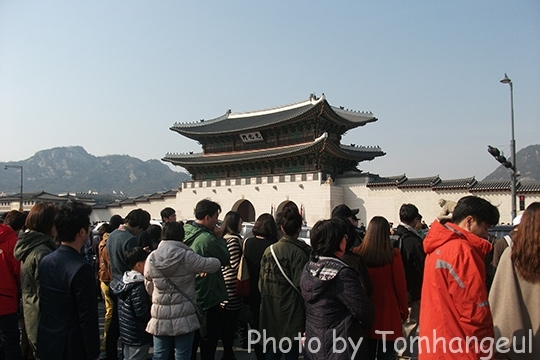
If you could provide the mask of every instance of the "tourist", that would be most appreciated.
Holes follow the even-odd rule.
[[[146,230],[150,223],[150,214],[146,211],[142,209],[135,209],[128,213],[124,220],[124,224],[120,226],[109,235],[106,246],[110,264],[111,277],[110,288],[114,288],[118,282],[120,282],[125,272],[130,270],[125,260],[125,251],[129,250],[140,245],[136,236]],[[117,299],[110,289],[109,294],[113,303],[113,312],[108,330],[106,344],[106,354],[107,360],[116,360],[118,357],[118,343],[119,333]]]
[[[360,255],[352,251],[352,249],[358,246],[365,236],[365,225],[362,230],[357,228],[358,220],[356,216],[359,210],[357,209],[350,209],[346,204],[341,204],[332,209],[332,219],[336,218],[344,220],[347,227],[347,247],[345,252],[341,259],[345,263],[357,271],[359,275],[359,279],[367,295],[371,296],[373,288],[369,274],[365,263]],[[357,335],[363,337],[364,333]],[[364,340],[363,345],[368,344]]]
[[[426,256],[424,275],[421,297],[420,324],[420,337],[426,337],[429,341],[419,343],[420,359],[477,359],[481,356],[489,356],[491,350],[487,341],[482,343],[483,339],[494,339],[493,326],[485,280],[486,274],[484,258],[491,250],[493,246],[487,241],[489,228],[499,222],[499,210],[486,200],[475,196],[465,196],[458,201],[452,214],[452,219],[444,224],[434,221],[428,234],[422,243]],[[465,342],[473,337],[485,346],[476,346],[474,342]],[[448,342],[459,339],[461,351],[456,352],[457,344]]]
[[[23,211],[15,210],[11,210],[5,215],[4,220],[4,224],[11,227],[18,235],[20,231],[24,231],[25,222],[27,217],[27,213]]]
[[[42,258],[54,251],[57,247],[54,238],[56,235],[56,230],[54,220],[57,210],[56,204],[48,203],[38,203],[33,206],[26,219],[25,226],[27,229],[24,233],[20,235],[14,251],[15,258],[21,262],[21,281],[22,303],[25,328],[32,353],[36,351],[38,325],[40,311],[39,296],[38,266]]]
[[[407,340],[410,345],[414,337],[418,336],[418,329],[420,306],[420,301],[424,269],[425,255],[422,245],[422,238],[418,232],[421,228],[422,224],[422,217],[419,213],[418,209],[415,205],[406,203],[401,205],[399,212],[400,223],[395,230],[394,236],[398,238],[397,245],[400,250],[404,267],[407,286],[409,316],[403,325],[404,336]],[[418,354],[417,343],[416,342],[411,353],[409,346],[401,355],[411,357],[417,360]]]
[[[237,277],[240,261],[242,254],[242,249],[240,232],[242,228],[242,218],[239,213],[230,210],[225,216],[221,226],[223,230],[223,237],[227,244],[227,248],[230,258],[230,264],[221,268],[227,291],[228,298],[222,305],[224,309],[223,320],[221,330],[221,335],[223,346],[223,355],[222,360],[235,360],[235,356],[233,350],[233,345],[236,333],[238,329],[238,321],[240,313],[243,307],[243,299],[237,295],[236,290]]]
[[[260,327],[261,332],[266,331],[266,337],[274,340],[266,344],[265,350],[267,360],[280,359],[283,353],[286,359],[298,359],[299,353],[299,343],[293,339],[304,332],[305,320],[304,302],[299,288],[302,269],[309,259],[311,247],[304,242],[298,239],[302,225],[302,217],[294,207],[286,207],[282,213],[280,226],[284,235],[279,241],[266,249],[261,260],[259,287],[261,294]],[[286,349],[278,345],[286,338],[291,341],[292,346]]]
[[[363,332],[372,325],[375,315],[375,309],[359,280],[358,273],[340,259],[345,253],[347,246],[347,224],[344,220],[336,218],[317,222],[311,230],[311,245],[313,249],[310,260],[303,269],[301,280],[301,288],[305,306],[306,316],[305,346],[305,359],[363,359],[366,355],[360,353],[350,343],[354,333]],[[346,351],[340,352],[336,351],[336,338],[346,339]],[[358,344],[358,338],[353,345]],[[343,349],[343,343],[338,348]]]
[[[500,348],[502,355],[512,359],[540,359],[540,309],[539,305],[540,293],[540,202],[536,202],[529,205],[523,214],[519,226],[519,231],[515,234],[512,247],[506,249],[501,257],[489,296],[490,305],[493,316],[495,338],[496,344],[507,339],[511,342],[504,344],[504,350]]]
[[[264,213],[257,218],[252,229],[253,237],[244,240],[244,248],[243,257],[246,262],[250,278],[249,294],[246,300],[252,315],[250,322],[251,329],[260,331],[259,321],[260,313],[261,295],[258,286],[261,260],[264,252],[269,246],[277,242],[277,228],[275,220],[271,214]],[[258,342],[254,347],[255,353],[258,360],[264,360],[264,355],[262,345]]]
[[[155,224],[151,224],[147,230],[148,233],[150,238],[151,243],[150,248],[149,250],[153,251],[153,250],[157,249],[158,246],[161,239],[162,226]]]
[[[14,249],[18,239],[17,233],[9,226],[5,224],[0,224],[0,323],[0,358],[2,358],[2,350],[5,359],[14,359],[18,360],[22,359],[20,344],[20,335],[18,323],[19,315],[18,311],[19,303],[20,277],[20,262],[14,256]]]
[[[523,214],[519,214],[513,219],[512,224],[512,231],[508,234],[499,239],[496,240],[493,246],[493,258],[491,264],[496,270],[502,254],[507,247],[511,247],[513,243],[513,240],[517,234],[522,217]]]
[[[374,288],[371,298],[376,310],[374,323],[368,332],[369,359],[376,359],[380,360],[395,359],[394,342],[397,338],[402,336],[402,322],[408,318],[407,293],[406,282],[402,259],[399,250],[392,247],[390,239],[390,225],[384,217],[376,216],[369,222],[363,242],[354,251],[361,255],[366,263]],[[384,335],[380,332],[389,332]]]
[[[363,239],[363,235],[361,231],[358,227],[359,220],[356,215],[357,215],[360,209],[353,209],[349,208],[346,204],[340,204],[333,208],[331,215],[331,218],[340,218],[348,222],[348,235],[349,241],[352,245],[354,247],[358,246]]]
[[[177,219],[176,212],[173,208],[169,207],[165,207],[162,211],[161,209],[160,215],[162,220],[163,225],[164,224],[168,222],[176,222]]]
[[[214,359],[223,319],[223,310],[220,304],[227,299],[227,293],[222,273],[218,272],[196,276],[195,287],[197,295],[196,301],[201,306],[205,313],[206,321],[195,334],[193,344],[192,359],[195,359],[197,350],[200,343],[201,359],[206,360]],[[226,243],[221,237],[221,229],[217,227],[218,219],[221,209],[220,205],[207,199],[198,202],[195,208],[195,221],[184,225],[185,233],[184,243],[191,248],[194,252],[203,257],[214,257],[220,260],[221,266],[229,265],[230,258]]]
[[[58,212],[54,222],[57,233],[57,238],[61,245],[57,250],[43,257],[39,265],[40,318],[37,339],[37,350],[36,357],[43,360],[74,359],[97,359],[100,352],[100,338],[94,268],[84,260],[81,254],[81,250],[88,240],[90,229],[90,217],[92,210],[89,206],[77,201],[66,203]]]
[[[195,288],[195,276],[199,273],[217,273],[220,267],[220,260],[211,257],[205,258],[198,255],[183,243],[184,237],[184,224],[180,222],[168,222],[163,225],[162,240],[157,249],[150,254],[146,262],[144,275],[147,291],[152,298],[151,317],[146,329],[154,338],[154,360],[167,360],[172,357],[177,360],[187,360],[191,358],[194,335],[201,325],[196,313],[195,302],[196,295]]]
[[[100,283],[100,287],[105,308],[103,338],[100,349],[103,354],[106,350],[106,341],[109,327],[113,311],[113,301],[109,294],[109,285],[112,278],[110,271],[110,264],[106,246],[108,237],[109,237],[110,233],[117,229],[125,220],[119,215],[112,215],[108,224],[106,232],[103,234],[102,239],[98,245],[98,251],[99,265],[98,276]]]
[[[145,330],[150,319],[150,310],[151,302],[148,293],[146,292],[143,275],[146,259],[150,253],[141,247],[136,247],[125,251],[125,259],[127,264],[131,270],[125,272],[121,280],[113,290],[118,299],[118,307],[120,338],[123,344],[123,352],[125,360],[146,360],[152,341],[152,336]]]

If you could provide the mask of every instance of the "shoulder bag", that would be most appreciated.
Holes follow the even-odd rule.
[[[292,281],[287,275],[284,271],[275,253],[273,248],[274,244],[273,243],[270,247],[271,253],[276,263],[282,274],[292,287],[301,295],[301,294],[300,290],[296,287]]]
[[[248,297],[250,293],[250,281],[251,283],[249,271],[247,263],[245,259],[245,247],[246,241],[244,241],[243,246],[242,253],[238,269],[236,287],[236,292],[239,297]]]
[[[206,322],[206,314],[205,312],[199,304],[194,301],[183,291],[168,277],[166,276],[162,273],[162,275],[167,282],[183,296],[194,306],[196,313],[196,315],[198,319],[201,326],[202,327]]]

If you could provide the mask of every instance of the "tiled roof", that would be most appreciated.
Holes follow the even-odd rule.
[[[149,202],[150,200],[149,201],[149,196],[147,195],[143,195],[141,196],[140,196],[134,199],[134,202]]]
[[[325,110],[328,114],[350,128],[354,128],[377,120],[372,113],[366,112],[357,112],[334,107],[328,104],[323,94],[320,98],[311,96],[308,100],[284,106],[259,111],[240,113],[233,113],[229,110],[223,115],[218,118],[189,123],[175,123],[170,129],[188,137],[196,139],[203,135],[222,134],[228,134],[258,130],[299,117],[303,115],[310,116],[316,116],[321,110]]]
[[[508,179],[508,181],[482,181],[478,182],[473,186],[470,189],[471,192],[488,191],[510,191],[511,187],[511,183]]]
[[[472,192],[477,191],[511,191],[511,183],[510,179],[505,181],[483,181],[479,182],[469,190]],[[516,185],[516,193],[535,193],[540,192],[540,183],[533,183],[521,184],[519,181]]]
[[[135,204],[135,199],[131,198],[129,198],[124,200],[123,200],[119,202],[120,205]]]
[[[32,200],[36,201],[36,200],[45,202],[49,201],[53,201],[60,202],[69,200],[64,196],[60,196],[52,194],[42,191],[36,192],[23,192],[23,198],[25,201]],[[3,201],[14,201],[20,199],[20,193],[1,197]]]
[[[407,180],[407,177],[403,174],[401,175],[389,177],[378,177],[378,176],[369,180],[366,186],[369,187],[386,187],[397,186]]]
[[[409,178],[404,182],[400,184],[398,184],[398,188],[415,188],[428,187],[430,188],[434,186],[440,182],[441,180],[438,175],[436,176],[431,177],[415,178]]]
[[[523,193],[532,192],[540,192],[540,183],[531,183],[527,184],[519,184],[517,188],[517,192]]]
[[[448,180],[441,180],[440,182],[433,186],[433,190],[439,190],[462,189],[467,189],[476,184],[478,182],[477,181],[474,176],[469,178],[458,179]]]
[[[258,150],[243,151],[215,154],[204,154],[200,153],[194,154],[173,154],[169,153],[161,160],[182,166],[197,165],[224,164],[230,164],[249,161],[250,162],[257,161],[265,159],[287,157],[308,152],[319,151],[322,147],[326,151],[343,158],[361,161],[374,159],[375,157],[385,155],[378,147],[363,147],[337,146],[330,142],[327,142],[328,134],[324,134],[312,142],[292,145],[283,147]]]

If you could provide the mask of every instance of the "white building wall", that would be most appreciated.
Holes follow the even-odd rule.
[[[179,220],[193,219],[193,214],[196,203],[202,199],[207,198],[220,204],[224,213],[237,207],[242,201],[247,200],[254,206],[256,218],[263,213],[269,213],[288,201],[292,201],[305,210],[305,220],[310,227],[318,220],[330,217],[331,211],[338,204],[345,203],[352,208],[358,208],[360,221],[367,224],[372,217],[378,215],[383,216],[395,224],[399,224],[399,208],[404,203],[412,203],[417,206],[425,221],[430,224],[441,211],[438,202],[441,198],[457,202],[463,196],[476,195],[486,199],[499,208],[502,223],[511,223],[511,207],[510,194],[506,192],[485,192],[474,194],[464,190],[456,190],[434,191],[429,188],[414,188],[378,187],[368,188],[365,184],[367,180],[362,178],[351,178],[339,179],[335,182],[321,180],[321,173],[314,180],[314,174],[309,174],[306,180],[302,181],[302,174],[288,175],[281,182],[279,176],[274,176],[270,183],[265,175],[258,184],[256,178],[243,179],[239,185],[235,185],[235,179],[231,180],[231,185],[226,185],[225,180],[206,182],[192,181],[184,182],[176,197],[171,197],[104,209],[94,209],[91,220],[108,220],[114,213],[125,217],[132,209],[141,208],[150,212],[153,219],[160,219],[160,211],[167,206],[175,209]],[[540,194],[526,194],[525,206],[540,200]]]

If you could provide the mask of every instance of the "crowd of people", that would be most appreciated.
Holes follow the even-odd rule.
[[[29,213],[9,211],[0,227],[0,359],[148,359],[152,347],[153,359],[214,359],[219,340],[223,346],[223,360],[235,360],[235,340],[238,335],[246,348],[258,359],[391,359],[400,358],[425,359],[488,359],[492,358],[537,359],[540,353],[540,203],[532,203],[514,223],[514,230],[506,239],[489,240],[488,229],[499,222],[498,208],[482,198],[469,195],[459,200],[445,219],[436,219],[427,231],[417,206],[403,203],[399,212],[400,223],[396,228],[383,217],[375,215],[364,228],[357,217],[359,211],[342,204],[334,208],[330,219],[320,220],[312,227],[309,244],[298,238],[304,222],[297,207],[291,202],[278,215],[261,214],[244,240],[240,234],[243,220],[238,212],[228,211],[220,223],[221,205],[205,198],[195,205],[194,221],[177,221],[175,210],[168,207],[161,212],[162,225],[150,225],[150,214],[142,209],[133,210],[124,218],[116,214],[94,232],[90,223],[91,208],[79,202],[70,202],[59,208],[52,204],[36,204]],[[104,301],[104,330],[100,341],[98,301]]]

